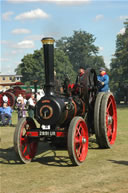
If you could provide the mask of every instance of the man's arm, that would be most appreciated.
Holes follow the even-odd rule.
[[[105,79],[104,83],[105,85],[109,83],[109,76],[107,75],[104,77]]]

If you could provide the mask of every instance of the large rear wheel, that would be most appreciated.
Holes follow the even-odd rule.
[[[98,94],[95,105],[94,116],[94,123],[95,131],[97,142],[101,148],[111,148],[111,146],[115,143],[117,131],[117,116],[116,105],[114,97],[111,92],[106,93]]]
[[[99,92],[96,98],[94,110],[94,126],[96,138],[97,143],[100,145],[101,136],[100,127],[100,119],[101,105],[102,98],[105,93],[104,92],[100,92],[100,94]]]
[[[113,97],[112,93],[106,93],[103,97],[101,104],[101,120],[100,125],[102,137],[102,139],[101,143],[103,148],[111,148],[111,146],[115,143],[117,131],[117,117],[116,104],[114,99],[114,95]]]
[[[82,164],[86,158],[88,150],[88,129],[86,124],[83,118],[81,117],[74,117],[71,122],[69,126],[68,133],[68,152],[71,160],[73,164],[73,165],[78,166]]]
[[[38,139],[31,138],[27,136],[27,131],[31,129],[36,128],[36,125],[33,119],[29,117],[24,117],[26,118],[21,118],[18,123],[15,130],[14,137],[14,148],[21,161],[24,163],[28,163],[31,162],[31,161],[34,157],[37,151],[38,141]]]

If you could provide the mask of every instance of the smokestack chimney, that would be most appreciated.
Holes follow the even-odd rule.
[[[43,45],[44,52],[44,56],[45,70],[45,94],[48,95],[54,95],[54,39],[50,37],[46,37],[48,38],[44,38],[41,40]]]

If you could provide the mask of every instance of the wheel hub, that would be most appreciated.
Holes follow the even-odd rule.
[[[108,116],[108,124],[111,125],[113,121],[112,116]]]
[[[83,137],[82,139],[82,143],[85,144],[86,142],[86,138]]]

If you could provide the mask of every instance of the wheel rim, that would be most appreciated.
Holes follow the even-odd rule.
[[[106,111],[106,124],[107,134],[108,140],[111,145],[114,144],[116,138],[117,128],[117,114],[115,101],[113,96],[111,95],[108,99]]]
[[[33,123],[28,123],[26,120],[22,126],[20,134],[20,151],[22,155],[22,157],[26,160],[30,160],[34,157],[37,150],[37,144],[38,144],[36,140],[35,142],[35,140],[28,137],[26,132],[33,127]]]
[[[85,159],[87,155],[88,149],[88,131],[86,125],[83,121],[79,121],[76,125],[75,129],[74,138],[74,150],[76,157],[79,162],[83,162]]]

